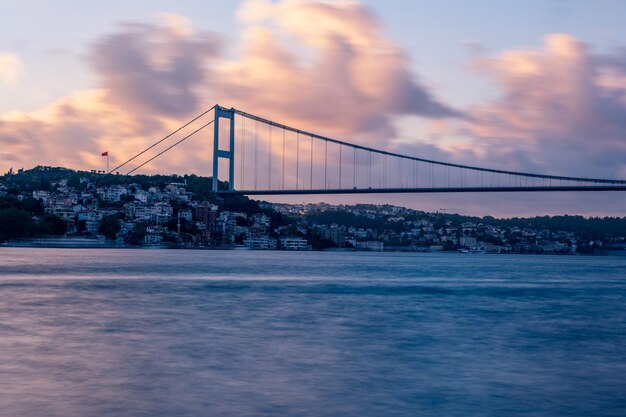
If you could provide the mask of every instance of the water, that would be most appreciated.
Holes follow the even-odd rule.
[[[317,253],[112,250],[0,249],[0,417],[147,416],[626,416],[626,258],[432,254]]]

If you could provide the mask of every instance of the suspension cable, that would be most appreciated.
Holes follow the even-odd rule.
[[[167,148],[148,160],[125,174],[127,176],[139,169],[160,156],[173,148],[188,139],[193,136],[200,131],[212,124],[215,120],[211,120],[210,122],[199,128],[190,134],[186,136]]]
[[[142,151],[118,166],[110,170],[107,174],[111,174],[113,172],[126,165],[140,156],[169,138],[191,124],[199,119],[204,116],[211,111],[215,109],[215,105],[190,121],[169,134]]]

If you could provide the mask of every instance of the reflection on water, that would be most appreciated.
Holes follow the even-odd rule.
[[[626,259],[609,258],[330,253],[289,253],[125,250],[70,250],[1,248],[0,253],[0,416],[11,416],[555,416],[626,416]]]

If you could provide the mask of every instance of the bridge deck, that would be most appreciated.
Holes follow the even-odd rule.
[[[520,186],[498,187],[454,187],[432,188],[375,188],[327,189],[274,190],[226,190],[218,191],[218,194],[227,195],[317,195],[340,194],[377,194],[400,193],[465,193],[488,192],[561,192],[584,191],[588,192],[615,191],[626,191],[626,185],[615,185],[611,186],[603,185],[595,185],[591,186]]]

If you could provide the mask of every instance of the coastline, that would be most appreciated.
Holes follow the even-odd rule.
[[[202,251],[243,251],[266,252],[312,252],[341,253],[402,253],[425,254],[456,254],[464,256],[479,255],[513,255],[564,256],[621,257],[626,256],[626,250],[620,250],[608,249],[591,254],[571,253],[548,253],[526,252],[500,252],[478,251],[465,251],[455,250],[447,251],[417,248],[419,249],[387,248],[381,251],[363,250],[348,248],[331,248],[316,250],[255,249],[243,246],[217,247],[201,247],[172,244],[134,245],[121,244],[103,239],[66,237],[51,238],[47,237],[27,238],[0,243],[0,248],[53,249],[114,249],[137,250],[179,250]]]

